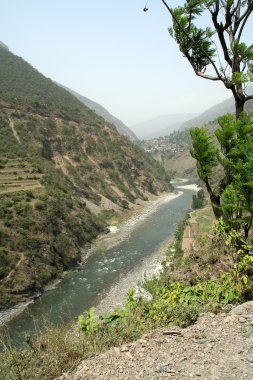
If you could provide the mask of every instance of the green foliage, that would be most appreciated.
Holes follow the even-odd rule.
[[[198,173],[201,179],[204,181],[212,203],[214,212],[216,217],[223,217],[228,225],[232,228],[238,231],[243,230],[245,238],[247,238],[253,219],[253,145],[252,138],[253,124],[248,114],[241,114],[240,119],[236,120],[233,115],[226,115],[219,118],[219,127],[215,132],[215,136],[219,145],[219,151],[213,141],[214,136],[208,136],[206,131],[202,128],[197,128],[191,131],[191,135],[193,140],[193,147],[191,151],[192,156],[197,160]],[[222,167],[222,178],[214,183],[214,179],[212,176],[212,170],[218,166]]]
[[[170,303],[165,300],[157,299],[159,300],[154,301],[151,305],[145,306],[148,307],[148,315],[147,317],[152,323],[155,327],[164,327],[168,326],[177,325],[181,327],[186,327],[196,321],[199,314],[200,308],[195,304],[190,305],[178,304],[174,304]]]
[[[15,261],[8,253],[4,247],[0,247],[0,280],[6,276],[10,271],[12,269],[15,267]]]
[[[205,181],[211,176],[213,168],[217,165],[217,149],[213,141],[212,137],[208,135],[208,130],[203,127],[199,128],[191,129],[190,132],[192,140],[192,148],[190,152],[193,158],[197,159],[197,169],[199,177],[204,181]]]
[[[78,320],[78,330],[88,334],[91,334],[97,331],[99,325],[98,324],[96,320],[94,312],[94,308],[90,308],[85,314],[86,315],[79,315]]]
[[[128,299],[125,307],[119,307],[113,312],[101,317],[102,321],[96,328],[95,334],[105,334],[108,332],[113,335],[118,329],[124,329],[124,326],[130,326],[135,320],[135,328],[138,330],[142,326],[163,327],[175,324],[179,326],[185,327],[194,322],[201,311],[210,310],[214,311],[229,304],[234,303],[241,302],[248,299],[253,293],[253,286],[246,272],[253,264],[253,259],[247,258],[246,263],[244,259],[240,261],[240,265],[236,265],[232,270],[226,272],[221,271],[219,276],[212,276],[208,279],[204,278],[200,278],[193,284],[180,280],[167,279],[166,282],[164,277],[148,280],[143,286],[152,294],[152,301],[147,301],[140,299],[136,300],[134,294],[134,290],[130,289],[128,293]],[[93,314],[89,320],[93,321]]]
[[[199,209],[203,208],[206,204],[205,196],[204,191],[203,189],[202,189],[198,191],[196,195],[194,194],[192,197],[192,210]]]
[[[203,2],[199,2],[187,1],[184,7],[179,7],[173,10],[174,19],[173,28],[168,29],[171,35],[179,45],[181,50],[186,56],[192,64],[197,72],[203,72],[210,63],[210,58],[214,57],[216,52],[211,39],[213,33],[210,28],[202,29],[193,24],[193,20],[203,12],[204,8]]]
[[[38,200],[35,204],[35,208],[40,211],[41,210],[45,209],[47,207],[45,202],[44,202],[40,200]]]
[[[66,233],[61,233],[56,237],[55,244],[54,246],[57,252],[59,252],[60,255],[63,256],[67,255],[72,246],[70,238],[68,237]]]
[[[169,29],[169,33],[176,41],[182,54],[186,57],[193,69],[196,75],[209,80],[222,81],[226,88],[232,91],[235,101],[237,118],[243,110],[244,105],[246,101],[253,97],[246,95],[246,85],[253,80],[252,70],[253,46],[241,41],[244,35],[243,31],[249,21],[253,10],[251,1],[238,3],[230,0],[222,1],[186,0],[183,4],[173,9],[166,2],[166,7],[172,17],[173,25]],[[206,25],[204,29],[200,27],[198,21],[204,13],[207,18]]]
[[[114,217],[118,214],[117,213],[114,209],[104,209],[106,210],[102,210],[99,214],[99,218],[104,221],[107,222],[108,222]]]
[[[184,218],[179,222],[176,230],[174,235],[174,239],[173,246],[174,252],[173,256],[175,257],[179,257],[183,255],[182,244],[183,237],[185,228],[187,224],[190,217],[190,216],[189,212],[187,212]]]
[[[51,80],[46,78],[36,70],[29,65],[21,58],[14,55],[10,52],[0,48],[0,76],[2,87],[1,96],[7,97],[25,98],[37,111],[42,112],[46,109],[46,104],[68,105],[80,107],[80,102],[67,91],[57,85]]]
[[[134,309],[137,305],[137,303],[135,295],[135,290],[131,288],[128,291],[127,296],[127,300],[126,307],[130,309]]]
[[[0,157],[16,158],[18,156],[25,157],[26,155],[25,151],[22,148],[18,142],[15,138],[9,126],[9,122],[7,118],[4,114],[0,114],[0,142],[1,140],[0,149]],[[1,166],[2,167],[4,167],[5,160],[3,160]]]
[[[100,324],[100,330],[102,331],[106,328],[114,328],[118,326],[121,326],[126,324],[128,320],[129,312],[127,307],[117,307],[113,312],[107,313],[103,316],[101,316],[102,324],[101,326]]]
[[[216,221],[215,226],[215,230],[218,236],[224,238],[225,245],[229,247],[229,251],[232,256],[234,263],[236,268],[237,264],[245,260],[251,263],[252,257],[253,247],[251,243],[247,242],[245,238],[240,231],[238,231],[232,228],[231,227],[224,218],[221,218]],[[242,268],[241,266],[241,271],[248,269],[246,268]]]
[[[196,303],[204,306],[211,305],[214,307],[223,306],[229,303],[235,303],[242,299],[243,294],[245,291],[245,281],[238,281],[238,279],[234,277],[234,273],[222,272],[221,273],[219,278],[213,278],[207,281],[200,280],[194,285],[188,285],[182,282],[174,282],[170,284],[165,288],[158,288],[157,293],[160,303],[164,301],[172,307],[181,304],[187,304]]]

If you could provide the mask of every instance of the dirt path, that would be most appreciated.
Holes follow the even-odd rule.
[[[20,258],[15,267],[15,268],[12,269],[9,273],[4,279],[4,282],[8,282],[8,281],[15,272],[19,267],[23,261],[24,261],[25,257],[23,252],[19,252]]]
[[[191,216],[190,220],[189,220],[188,224],[185,229],[184,232],[182,243],[182,249],[184,252],[184,256],[186,256],[188,255],[193,244],[198,234],[198,224],[196,220],[196,218]]]
[[[88,360],[83,361],[75,371],[69,374],[64,374],[57,380],[152,380],[169,379],[180,380],[199,379],[210,380],[253,379],[253,300],[235,308],[228,314],[215,315],[211,313],[207,313],[200,316],[197,323],[185,329],[161,330],[155,330],[137,341],[120,347],[115,347]]]
[[[9,125],[12,131],[14,136],[20,145],[21,145],[21,142],[16,130],[14,124],[13,120],[9,117]]]

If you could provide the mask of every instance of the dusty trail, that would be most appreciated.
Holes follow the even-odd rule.
[[[21,146],[21,142],[16,130],[14,124],[13,120],[9,117],[9,125],[12,131],[15,138],[18,142]]]

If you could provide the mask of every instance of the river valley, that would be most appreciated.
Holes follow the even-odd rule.
[[[143,279],[145,274],[151,273],[159,268],[159,264],[164,253],[164,247],[175,231],[177,224],[190,206],[194,188],[178,185],[177,193],[161,198],[160,202],[155,202],[137,216],[119,226],[119,230],[115,229],[93,247],[93,253],[87,258],[86,262],[74,271],[69,273],[55,288],[48,291],[26,307],[24,311],[11,320],[8,326],[8,334],[14,342],[20,343],[24,340],[24,336],[33,332],[35,324],[37,329],[43,329],[44,319],[56,324],[67,323],[73,320],[85,310],[94,305],[97,314],[110,310],[123,302],[128,288],[134,287]]]

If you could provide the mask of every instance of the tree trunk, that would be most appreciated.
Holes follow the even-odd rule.
[[[236,119],[238,120],[240,116],[240,114],[244,111],[245,99],[245,94],[244,96],[242,84],[238,84],[240,85],[233,85],[230,87],[229,87],[233,94],[233,95],[235,102]],[[237,71],[239,71],[238,69]]]
[[[223,212],[221,208],[220,201],[220,197],[219,195],[215,195],[212,190],[208,181],[209,180],[207,180],[203,182],[205,182],[206,188],[209,194],[212,206],[213,211],[216,218],[217,219],[223,216]]]
[[[240,116],[240,115],[244,110],[245,101],[245,97],[244,96],[240,96],[240,97],[235,98],[235,103],[236,115],[236,119],[238,120]]]
[[[236,119],[238,120],[240,116],[240,115],[244,110],[244,102],[236,102]]]

